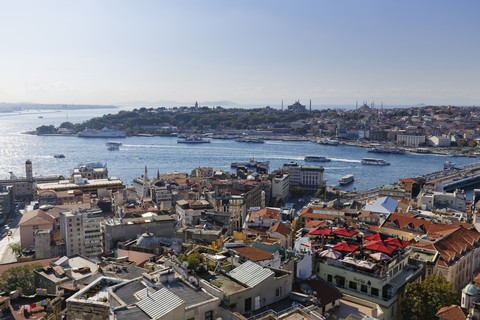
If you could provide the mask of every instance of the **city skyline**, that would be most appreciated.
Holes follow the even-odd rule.
[[[286,106],[299,98],[305,105],[311,98],[314,105],[354,105],[356,100],[395,105],[435,104],[478,105],[480,95],[478,91],[480,63],[477,54],[480,44],[474,40],[480,25],[475,16],[480,6],[477,2],[454,3],[446,1],[405,2],[377,1],[340,3],[334,2],[299,2],[276,1],[227,3],[220,1],[197,2],[193,1],[176,2],[148,1],[137,3],[118,1],[67,3],[56,1],[1,2],[0,35],[4,49],[0,53],[3,77],[0,81],[0,101],[17,102],[127,105],[134,101],[149,102],[162,101],[212,101],[227,100],[242,104],[279,104],[282,98]]]

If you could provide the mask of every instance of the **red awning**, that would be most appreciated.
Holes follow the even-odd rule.
[[[378,233],[373,234],[365,235],[364,238],[365,240],[374,241],[381,241],[387,238],[385,235]]]
[[[361,245],[350,245],[346,243],[342,242],[340,242],[335,245],[332,249],[339,251],[349,252],[353,252],[357,250],[360,246]]]
[[[371,241],[364,245],[364,249],[368,249],[371,250],[385,253],[389,255],[391,255],[394,251],[396,248],[396,247],[385,243],[381,241]]]
[[[384,241],[385,245],[386,244],[398,247],[403,248],[407,247],[410,243],[411,242],[401,240],[397,238],[389,238]]]
[[[344,228],[339,228],[335,230],[334,229],[333,233],[340,236],[351,237],[359,232],[356,231],[354,230],[348,230]]]
[[[324,229],[320,227],[316,227],[318,228],[311,228],[309,232],[310,235],[323,235],[327,236],[331,234],[331,229]]]

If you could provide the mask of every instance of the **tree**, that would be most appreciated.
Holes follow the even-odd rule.
[[[478,146],[478,143],[474,140],[470,140],[468,144],[469,144],[469,147],[474,148]]]
[[[42,265],[38,263],[33,263],[11,268],[2,273],[0,277],[0,286],[6,290],[13,291],[18,288],[22,288],[22,293],[25,295],[30,295],[35,294],[36,290],[34,278],[34,270],[42,267]]]
[[[17,257],[19,257],[20,256],[22,252],[22,248],[20,243],[18,242],[16,243],[14,243],[10,244],[10,247]]]
[[[452,283],[448,282],[444,277],[432,275],[428,275],[423,282],[415,282],[407,284],[405,291],[405,298],[402,302],[402,315],[403,319],[413,319],[432,320],[436,319],[436,312],[442,307],[460,303],[459,295],[452,291]]]
[[[304,188],[301,186],[300,185],[293,187],[291,190],[291,195],[296,198],[302,197],[304,193]]]
[[[322,185],[319,185],[317,190],[315,194],[315,198],[319,198],[320,199],[325,200],[326,186],[325,184],[320,184]]]

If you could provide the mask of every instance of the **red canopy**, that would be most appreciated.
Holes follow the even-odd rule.
[[[378,233],[373,234],[365,235],[364,238],[365,240],[374,241],[384,240],[387,237],[382,234]]]
[[[407,247],[410,243],[411,242],[401,240],[397,238],[390,238],[390,237],[384,241],[384,243],[390,245],[398,247],[403,248]]]
[[[342,242],[340,242],[335,245],[332,249],[339,251],[349,252],[353,252],[357,250],[360,246],[358,245],[350,245],[346,243]]]
[[[309,232],[310,235],[323,235],[327,236],[331,234],[331,229],[324,229],[320,227],[315,227],[317,228],[311,228]]]
[[[394,251],[396,248],[396,247],[385,243],[381,241],[371,241],[364,245],[365,250],[366,249],[386,253],[386,254],[391,255]]]
[[[353,235],[357,234],[357,231],[353,230],[348,230],[344,228],[339,228],[333,231],[333,233],[337,235],[348,237],[352,237]]]

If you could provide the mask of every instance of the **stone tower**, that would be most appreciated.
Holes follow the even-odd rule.
[[[31,160],[26,160],[25,166],[26,172],[26,180],[28,181],[32,181],[33,179],[32,168],[32,164]]]

